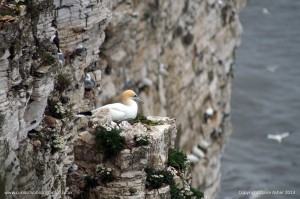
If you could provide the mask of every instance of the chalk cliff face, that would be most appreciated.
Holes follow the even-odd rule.
[[[193,184],[202,188],[208,198],[215,198],[220,178],[220,162],[221,152],[231,131],[230,120],[230,98],[234,66],[235,50],[239,43],[239,37],[242,29],[237,15],[248,0],[187,0],[177,1],[167,0],[131,1],[87,0],[76,1],[62,0],[36,0],[27,5],[16,6],[14,2],[1,1],[0,18],[0,173],[0,190],[13,190],[54,191],[56,199],[60,197],[60,190],[66,190],[66,172],[74,160],[74,141],[80,129],[71,113],[88,110],[103,104],[117,100],[116,96],[126,88],[135,89],[144,101],[140,111],[146,115],[158,115],[176,118],[177,128],[177,145],[193,159]],[[50,38],[55,32],[55,24],[60,41],[60,48],[64,56],[64,64],[60,63],[56,45],[50,42]],[[85,90],[83,82],[85,73],[90,73],[97,86],[91,91]],[[212,107],[214,114],[205,118],[205,111]],[[75,52],[79,44],[87,50],[82,53]]]

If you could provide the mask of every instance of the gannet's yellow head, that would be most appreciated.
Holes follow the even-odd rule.
[[[130,104],[130,101],[133,100],[137,102],[139,102],[143,103],[143,101],[138,97],[134,91],[130,90],[127,90],[123,92],[122,97],[122,103],[127,105]]]

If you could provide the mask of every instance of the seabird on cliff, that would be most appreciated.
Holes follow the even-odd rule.
[[[68,172],[68,173],[72,173],[76,171],[77,169],[78,171],[78,166],[75,164],[73,164],[69,167]]]
[[[59,53],[60,51],[59,42],[58,33],[56,30],[55,33],[51,36],[50,41],[55,44],[58,50]]]
[[[167,76],[169,74],[164,64],[161,63],[159,69],[160,74],[164,75],[162,76]]]
[[[198,157],[199,158],[204,158],[205,156],[204,152],[200,149],[199,148],[198,146],[194,146],[192,150],[192,154]]]
[[[56,20],[52,20],[51,25],[51,27],[53,27],[57,29],[57,21]]]
[[[215,113],[215,111],[210,107],[208,108],[207,109],[204,114],[204,121],[207,122],[209,118],[211,118]]]
[[[136,118],[138,110],[138,106],[136,102],[140,102],[143,103],[143,101],[138,97],[134,91],[130,90],[123,91],[121,103],[117,103],[109,104],[99,107],[89,112],[83,112],[79,113],[78,117],[82,117],[84,115],[95,115],[100,111],[106,109],[108,109],[112,118],[113,121],[120,121],[132,119]]]
[[[84,80],[84,85],[86,90],[88,90],[92,89],[95,85],[95,81],[92,79],[90,74],[88,73],[87,73]]]
[[[81,56],[86,56],[87,54],[87,48],[83,47],[82,45],[78,45],[76,49],[75,50],[76,55]]]
[[[59,63],[60,62],[63,67],[65,63],[65,58],[63,53],[59,50],[57,54],[59,59]]]
[[[281,134],[268,134],[267,137],[268,139],[272,139],[277,140],[280,144],[282,141],[282,139],[288,137],[290,134],[290,132],[285,132]]]
[[[188,154],[187,156],[187,160],[192,163],[197,163],[200,159],[200,158],[193,154]]]

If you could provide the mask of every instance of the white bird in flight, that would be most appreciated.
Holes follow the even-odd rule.
[[[105,109],[108,109],[113,121],[120,121],[132,119],[136,118],[138,110],[138,106],[136,102],[140,102],[143,103],[143,101],[138,97],[134,91],[130,90],[123,91],[121,103],[117,103],[109,104],[99,107],[89,112],[82,112],[78,114],[81,114],[76,116],[85,115],[97,115],[98,112]]]
[[[285,132],[281,134],[268,134],[267,137],[268,139],[272,139],[277,140],[280,144],[282,141],[282,139],[287,137],[291,134],[289,132]]]
[[[268,15],[270,15],[270,13],[268,9],[267,8],[263,8],[262,10],[263,14]]]

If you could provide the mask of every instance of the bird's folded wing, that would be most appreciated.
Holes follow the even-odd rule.
[[[126,113],[124,112],[113,109],[110,109],[110,113],[112,117],[112,120],[115,121],[124,120],[126,115]]]
[[[109,104],[98,108],[91,111],[93,115],[93,116],[98,114],[97,113],[105,109],[109,111],[111,115],[113,120],[122,120],[124,119],[126,115],[126,111],[127,107],[124,105],[120,103],[115,103],[113,104]]]

